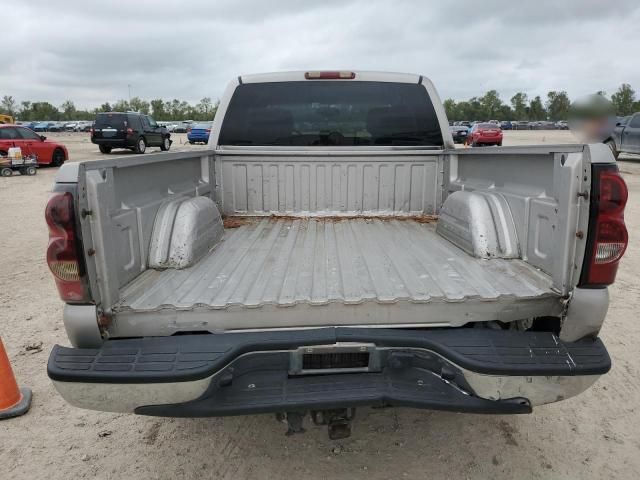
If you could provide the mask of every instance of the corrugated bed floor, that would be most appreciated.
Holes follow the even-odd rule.
[[[264,305],[288,306],[303,303],[314,305],[333,303],[355,304],[369,302],[392,303],[404,300],[411,302],[459,302],[469,298],[490,301],[502,298],[532,298],[552,295],[550,278],[520,260],[475,259],[435,233],[435,223],[421,223],[414,220],[384,219],[280,219],[269,218],[254,221],[226,231],[224,240],[195,266],[184,270],[147,271],[128,287],[117,310],[149,311],[169,306],[184,308],[194,307],[225,308],[231,306],[258,307]]]

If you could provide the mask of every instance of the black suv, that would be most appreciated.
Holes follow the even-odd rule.
[[[147,146],[159,146],[162,151],[169,151],[172,142],[169,131],[156,123],[154,119],[147,115],[136,113],[107,112],[97,114],[91,133],[91,142],[97,144],[102,153],[110,153],[113,148],[123,148],[132,150],[138,153],[145,153]]]

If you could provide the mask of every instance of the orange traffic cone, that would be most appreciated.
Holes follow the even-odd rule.
[[[0,340],[0,420],[18,416],[25,414],[29,409],[31,404],[32,394],[30,388],[18,388],[8,357],[1,339]]]

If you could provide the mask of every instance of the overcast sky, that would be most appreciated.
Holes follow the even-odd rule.
[[[506,102],[518,89],[532,96],[552,90],[566,90],[572,98],[600,90],[612,93],[624,81],[640,91],[640,4],[639,0],[473,1],[440,1],[412,0],[380,1],[206,0],[170,1],[120,0],[2,0],[2,67],[0,71],[0,95],[12,95],[18,100],[46,100],[57,105],[70,98],[80,107],[90,107],[128,97],[128,83],[133,97],[196,100],[206,96],[219,99],[226,83],[238,74],[288,70],[325,69],[361,69],[422,73],[433,80],[442,98],[468,99],[495,87]]]

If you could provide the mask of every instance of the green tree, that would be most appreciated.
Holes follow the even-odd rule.
[[[172,120],[184,120],[188,119],[187,117],[189,106],[186,101],[181,101],[177,99],[173,99],[171,102],[167,102],[167,108],[170,116]]]
[[[116,102],[113,106],[112,111],[119,112],[126,112],[131,110],[130,103],[126,100],[122,99],[117,101]]]
[[[497,119],[501,111],[503,104],[496,90],[491,90],[486,92],[484,96],[480,97],[479,102],[481,106],[481,109],[483,116],[482,118],[486,120]]]
[[[104,102],[100,107],[96,109],[96,113],[103,112],[108,112],[113,111],[113,110],[111,106],[108,102]]]
[[[550,91],[547,95],[546,107],[550,120],[565,120],[567,119],[570,106],[570,99],[565,91]]]
[[[20,111],[18,112],[18,116],[20,120],[27,121],[31,120],[30,116],[31,110],[31,102],[29,101],[22,101],[21,104]]]
[[[623,83],[611,97],[612,102],[616,110],[616,114],[619,116],[629,116],[637,110],[635,99],[635,92],[629,84]]]
[[[148,115],[150,111],[150,103],[137,97],[132,97],[129,103],[129,106],[132,111],[138,112],[143,114]]]
[[[456,102],[452,99],[446,99],[443,104],[447,117],[449,121],[454,121],[461,120],[458,115]]]
[[[537,96],[529,103],[529,120],[546,120],[546,112],[542,103],[541,96]]]
[[[71,100],[66,100],[61,106],[61,107],[63,114],[63,118],[66,120],[71,120],[76,119],[76,112],[77,112],[76,108],[74,104]]]
[[[15,99],[11,96],[5,94],[0,102],[0,108],[4,114],[8,114],[12,116],[16,114],[16,103]]]
[[[500,109],[500,112],[496,119],[501,120],[512,120],[514,117],[513,111],[509,105],[503,104]]]
[[[214,112],[213,110],[214,106],[210,97],[203,97],[200,101],[196,106],[197,112],[201,114],[200,120],[206,120],[212,117]]]
[[[30,116],[30,120],[60,120],[60,113],[58,108],[48,102],[33,102],[31,105]]]
[[[163,121],[164,120],[170,120],[167,115],[165,108],[165,102],[161,99],[153,99],[150,103],[154,119]]]
[[[527,119],[528,113],[527,108],[528,98],[527,94],[521,92],[517,92],[512,98],[511,96],[510,102],[512,106],[514,116],[516,120],[523,120]]]
[[[473,97],[466,101],[458,102],[457,106],[458,114],[461,120],[473,121],[476,120],[481,120],[485,119],[482,105],[477,97]]]

